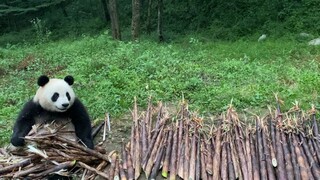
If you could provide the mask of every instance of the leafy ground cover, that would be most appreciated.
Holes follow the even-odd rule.
[[[0,145],[8,142],[14,120],[25,101],[31,98],[37,89],[36,80],[41,74],[46,74],[52,77],[62,78],[68,74],[74,75],[76,81],[74,87],[77,94],[87,107],[89,112],[93,119],[103,119],[105,112],[109,112],[113,118],[127,114],[133,103],[133,97],[136,96],[140,102],[139,106],[144,106],[148,97],[152,96],[154,102],[159,101],[170,103],[178,102],[183,97],[189,101],[191,109],[200,111],[204,115],[213,114],[223,111],[231,101],[239,109],[266,109],[268,105],[274,105],[274,92],[278,94],[285,101],[284,109],[289,109],[294,101],[298,100],[304,108],[309,108],[312,103],[318,107],[320,87],[320,66],[320,48],[308,46],[304,43],[286,39],[272,39],[259,43],[255,40],[240,40],[233,42],[211,41],[198,37],[186,37],[173,42],[160,44],[149,40],[142,40],[138,42],[121,42],[113,41],[107,33],[96,36],[84,36],[76,40],[64,40],[35,44],[6,45],[0,49]]]

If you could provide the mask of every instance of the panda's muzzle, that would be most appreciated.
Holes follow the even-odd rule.
[[[62,104],[63,107],[66,108],[69,106],[69,103],[66,103]]]
[[[57,107],[56,105],[56,108],[62,111],[68,110],[67,109],[70,104],[68,103],[63,103],[65,104],[61,104],[61,107]]]

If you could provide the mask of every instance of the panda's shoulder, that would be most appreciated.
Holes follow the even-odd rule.
[[[27,112],[34,112],[34,113],[38,112],[42,110],[42,108],[39,103],[36,102],[32,99],[29,100],[24,104],[23,109],[22,111]]]
[[[82,102],[81,102],[79,98],[76,97],[72,106],[72,108],[77,108],[75,109],[79,108],[83,108],[84,106]]]

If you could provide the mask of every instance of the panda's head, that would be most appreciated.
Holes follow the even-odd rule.
[[[49,111],[54,112],[64,112],[68,110],[73,104],[75,99],[75,94],[71,86],[73,84],[74,80],[72,76],[67,76],[63,79],[49,79],[47,76],[43,75],[38,78],[38,85],[40,86],[36,93],[36,94],[33,99],[34,103],[39,103],[42,108]]]

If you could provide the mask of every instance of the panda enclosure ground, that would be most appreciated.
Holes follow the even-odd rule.
[[[28,136],[27,141],[36,143],[37,151],[10,152],[14,155],[8,154],[5,149],[0,148],[0,178],[12,178],[27,177],[35,179],[41,179],[53,172],[67,173],[58,170],[69,167],[73,167],[67,174],[76,179],[161,179],[165,178],[174,179],[287,179],[317,179],[320,175],[320,145],[315,106],[309,111],[302,110],[297,102],[288,112],[281,112],[281,101],[277,96],[275,101],[277,108],[270,108],[268,114],[261,116],[250,113],[244,116],[238,114],[232,104],[228,106],[227,110],[218,116],[205,118],[201,117],[196,113],[189,111],[187,102],[183,100],[174,113],[172,108],[160,102],[154,106],[149,99],[147,109],[138,108],[136,100],[132,109],[130,137],[121,141],[121,147],[116,150],[113,142],[108,140],[103,142],[97,137],[97,144],[94,150],[89,149],[61,137],[59,132],[36,133]],[[109,133],[107,139],[112,139]],[[99,135],[105,134],[100,131]]]

